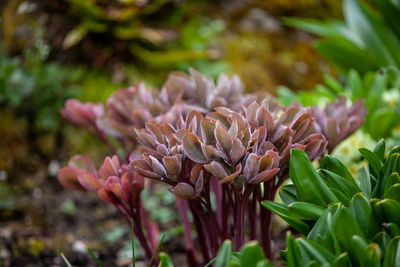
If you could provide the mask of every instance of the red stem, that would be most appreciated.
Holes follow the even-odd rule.
[[[196,267],[197,266],[197,262],[195,257],[194,246],[194,242],[191,233],[191,227],[190,222],[188,216],[188,206],[187,201],[180,198],[177,198],[178,206],[178,208],[183,225],[184,233],[184,237],[186,249],[186,254],[188,266],[192,267]]]

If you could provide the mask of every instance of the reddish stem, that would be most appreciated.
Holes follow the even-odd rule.
[[[183,225],[184,233],[184,237],[186,249],[186,254],[188,266],[192,267],[196,267],[197,266],[197,262],[195,258],[194,246],[194,242],[192,237],[191,234],[191,229],[190,222],[188,216],[188,206],[187,201],[180,198],[177,198],[178,206],[178,208]]]

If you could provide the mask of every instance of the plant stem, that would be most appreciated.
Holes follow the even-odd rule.
[[[194,242],[191,233],[191,229],[190,222],[188,216],[188,206],[187,201],[180,198],[177,198],[178,206],[178,208],[182,222],[184,231],[184,237],[186,249],[186,254],[188,266],[192,267],[196,267],[197,266],[197,262],[195,257],[194,248]]]
[[[236,189],[235,194],[236,203],[235,207],[236,211],[235,218],[234,241],[234,247],[235,251],[239,251],[244,242],[244,234],[243,227],[244,221],[243,223],[244,215],[243,217],[244,209],[244,201],[243,201],[241,193],[239,193]]]
[[[263,249],[266,256],[269,260],[272,260],[271,241],[271,212],[267,209],[262,206],[260,200],[260,238]],[[271,181],[267,183],[264,183],[264,195],[261,200],[273,200],[276,193],[272,192],[273,186],[273,181]]]
[[[196,213],[191,209],[193,217],[193,221],[196,229],[198,241],[199,241],[200,250],[201,250],[203,257],[203,264],[204,264],[208,263],[211,259],[209,255],[209,253],[206,242],[205,238],[205,234],[202,227],[200,220],[200,219]]]

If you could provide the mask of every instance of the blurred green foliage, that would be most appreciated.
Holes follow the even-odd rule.
[[[375,71],[382,67],[392,66],[400,69],[400,2],[397,0],[372,0],[368,1],[352,0],[343,0],[343,8],[344,22],[338,21],[327,22],[308,19],[303,19],[287,18],[286,23],[323,37],[323,39],[315,43],[315,48],[327,59],[337,66],[341,71],[346,72],[353,68],[363,74],[369,71]]]
[[[61,117],[59,111],[63,105],[66,99],[77,96],[80,88],[76,83],[82,78],[83,72],[77,68],[73,69],[64,67],[56,63],[49,63],[45,62],[46,55],[38,48],[26,50],[23,56],[19,56],[10,57],[2,48],[0,51],[0,105],[7,109],[11,109],[17,117],[27,119],[27,123],[33,127],[36,131],[51,131],[56,129],[59,125]]]
[[[211,48],[210,44],[224,30],[224,23],[219,20],[213,20],[204,15],[204,7],[208,4],[204,1],[188,1],[180,3],[169,0],[143,1],[127,1],[73,0],[66,0],[69,4],[66,15],[76,19],[79,23],[73,27],[65,37],[62,45],[65,50],[81,43],[85,38],[104,38],[110,41],[123,42],[134,59],[156,68],[181,68],[182,64],[188,64],[202,66],[202,64],[196,65],[197,61],[209,61],[220,57],[220,52]],[[116,45],[111,42],[105,42],[111,45]]]

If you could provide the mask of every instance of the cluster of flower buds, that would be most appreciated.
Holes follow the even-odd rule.
[[[221,74],[216,84],[212,79],[192,69],[190,69],[190,76],[182,72],[172,72],[160,91],[153,88],[147,88],[142,82],[136,86],[118,90],[111,95],[107,101],[105,112],[102,104],[87,103],[83,103],[77,100],[68,100],[65,105],[62,111],[62,115],[71,122],[103,136],[110,136],[123,141],[126,146],[126,139],[136,145],[135,139],[132,133],[135,128],[139,129],[144,127],[146,122],[175,122],[181,113],[185,117],[192,109],[196,109],[204,114],[220,106],[229,107],[234,110],[239,110],[246,105],[264,98],[266,94],[255,94],[243,95],[243,85],[238,76],[229,79],[225,74]]]
[[[92,132],[96,132],[97,128],[96,122],[99,117],[103,116],[104,112],[103,104],[96,104],[88,102],[89,103],[83,103],[78,100],[74,99],[70,99],[66,101],[65,106],[61,111],[61,113],[66,119],[70,121],[76,125],[84,128]]]
[[[239,186],[245,184],[258,184],[269,180],[276,176],[281,168],[286,170],[290,149],[296,148],[305,150],[311,159],[315,159],[323,155],[327,142],[318,125],[313,119],[307,109],[294,107],[286,109],[267,99],[260,104],[254,103],[250,105],[241,113],[225,108],[216,108],[216,112],[211,112],[204,116],[199,111],[192,111],[185,120],[181,119],[175,126],[165,123],[148,123],[144,129],[136,130],[136,135],[139,142],[145,148],[140,148],[139,156],[131,162],[131,166],[139,173],[145,177],[162,180],[174,186],[173,192],[179,197],[190,199],[197,197],[201,194],[203,181],[212,175],[220,180],[221,184],[229,182]]]
[[[324,110],[322,110],[318,107],[314,106],[311,109],[311,113],[316,119],[321,128],[322,132],[326,137],[328,141],[328,151],[331,152],[339,143],[359,129],[365,120],[365,115],[367,114],[367,110],[364,106],[364,100],[362,99],[355,101],[349,108],[347,105],[347,99],[343,96],[339,96],[335,102],[329,103],[326,106]]]
[[[144,182],[144,178],[135,172],[127,165],[121,165],[117,156],[107,157],[99,170],[97,171],[94,164],[90,158],[82,155],[76,155],[70,159],[67,167],[60,169],[58,176],[58,180],[64,187],[75,190],[96,192],[100,198],[107,202],[122,207],[129,215],[136,206],[139,199],[140,193],[143,188]]]

